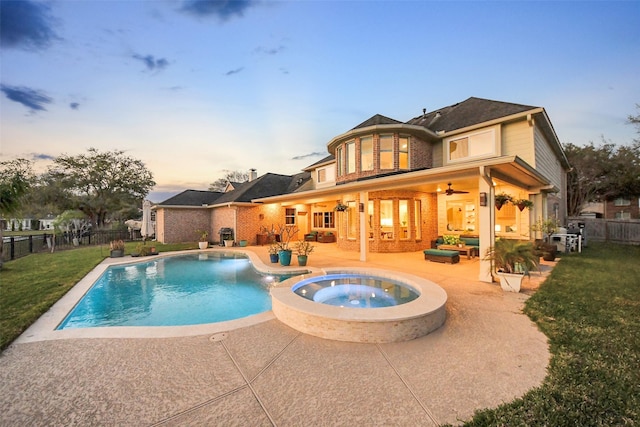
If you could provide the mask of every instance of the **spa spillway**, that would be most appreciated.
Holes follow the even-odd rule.
[[[277,284],[271,291],[273,312],[281,322],[301,332],[323,338],[343,341],[373,343],[405,341],[426,335],[443,325],[446,317],[445,305],[447,298],[446,292],[434,283],[416,276],[384,270],[339,268],[335,269],[326,269],[321,273],[297,276]]]

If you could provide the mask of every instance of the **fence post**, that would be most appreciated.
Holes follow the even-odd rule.
[[[33,236],[31,235],[28,236],[29,244],[29,253],[33,253]]]
[[[10,259],[13,260],[15,259],[15,239],[12,235],[10,238]]]

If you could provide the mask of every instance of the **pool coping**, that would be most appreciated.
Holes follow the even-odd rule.
[[[261,259],[251,250],[235,248],[224,248],[220,247],[201,250],[163,252],[157,255],[142,257],[134,257],[128,256],[117,258],[106,258],[76,284],[45,313],[16,339],[14,343],[23,343],[63,339],[94,338],[165,338],[214,334],[258,324],[276,318],[272,310],[238,319],[214,323],[180,326],[151,326],[147,327],[139,326],[76,328],[60,330],[55,329],[106,270],[111,266],[148,262],[154,259],[178,255],[221,252],[230,253],[241,253],[247,256],[255,269],[264,274],[288,274],[313,271],[318,269],[297,266],[287,267],[270,266],[263,263]]]

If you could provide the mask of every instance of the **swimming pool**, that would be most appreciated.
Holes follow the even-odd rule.
[[[85,328],[107,326],[173,326],[207,324],[241,318],[271,310],[269,287],[274,283],[292,276],[259,274],[253,267],[248,257],[238,253],[219,253],[213,252],[163,257],[140,263],[111,266],[106,270],[56,329]]]

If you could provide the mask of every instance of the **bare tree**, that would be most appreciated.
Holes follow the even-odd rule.
[[[225,176],[218,179],[209,185],[208,191],[214,191],[223,192],[229,182],[237,182],[241,183],[245,182],[249,180],[249,174],[246,172],[225,170]]]

